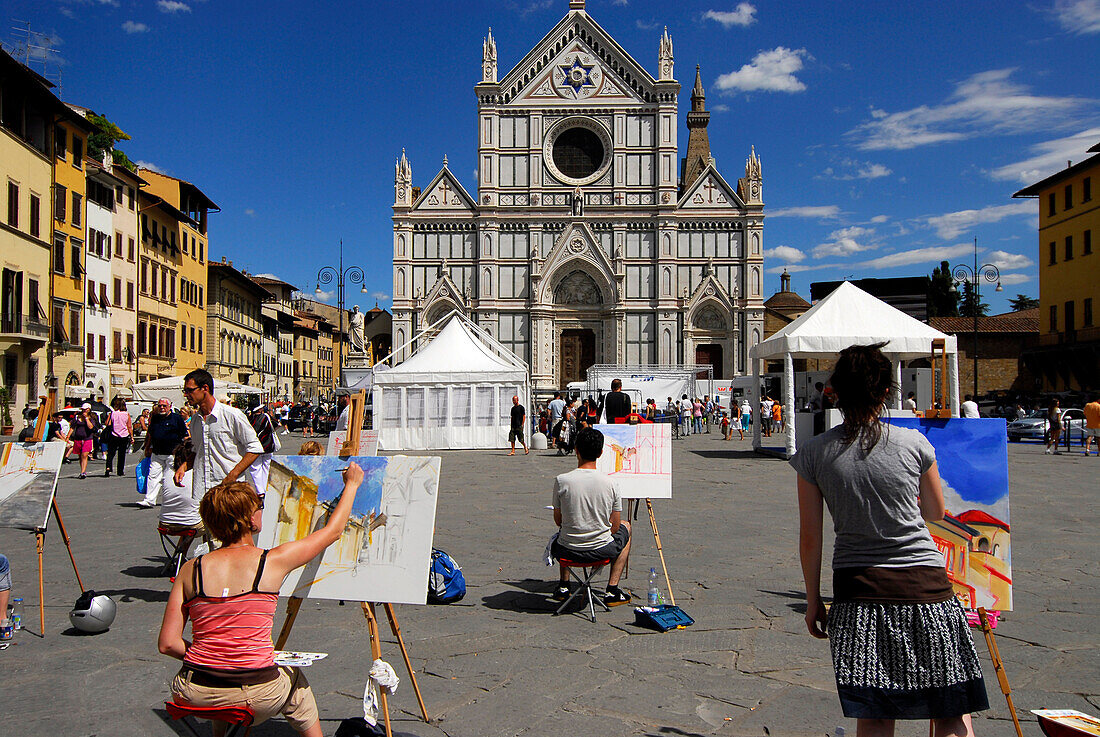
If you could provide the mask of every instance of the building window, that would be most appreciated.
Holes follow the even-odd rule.
[[[1065,241],[1065,247],[1064,260],[1069,260],[1073,259],[1073,243],[1072,236],[1066,236]]]
[[[1065,333],[1068,335],[1076,330],[1075,317],[1075,303],[1072,301],[1066,301],[1064,307],[1064,313],[1063,317]]]
[[[1085,230],[1083,233],[1083,255],[1088,255],[1092,253],[1091,236],[1091,230]]]
[[[1057,332],[1057,305],[1051,305],[1049,309],[1049,332]]]
[[[191,326],[189,330],[190,334],[190,347],[191,351],[195,351],[196,349],[195,326]]]
[[[120,331],[113,331],[112,356],[112,360],[116,361],[121,360],[122,344],[122,335]]]
[[[70,273],[72,277],[77,278],[81,275],[81,260],[82,244],[81,244],[74,240],[71,244],[71,256],[72,260]]]
[[[54,260],[53,269],[55,273],[65,274],[65,247],[66,241],[64,235],[56,235],[54,242]]]
[[[138,324],[137,343],[137,349],[138,353],[144,355],[146,352],[146,323],[142,322]]]
[[[95,360],[95,348],[94,335],[89,332],[86,336],[86,343],[85,347],[86,351],[86,358],[89,360]]]
[[[1072,184],[1067,184],[1064,189],[1064,209],[1070,209],[1073,207]]]
[[[72,225],[75,227],[80,227],[82,222],[82,202],[83,198],[81,194],[76,192],[72,192]]]
[[[54,199],[55,220],[63,222],[67,219],[67,189],[63,186],[55,184]]]
[[[1082,182],[1082,202],[1087,202],[1091,201],[1091,177],[1085,177]]]
[[[1052,192],[1048,194],[1048,216],[1054,216],[1056,213],[1056,194]]]
[[[1054,265],[1056,262],[1056,243],[1052,241],[1049,244],[1049,265]]]
[[[8,193],[7,224],[13,227],[18,227],[18,211],[19,187],[15,182],[8,181]]]
[[[99,361],[107,361],[106,348],[106,335],[99,335]]]
[[[203,350],[202,346],[203,340],[203,332],[200,327],[197,332],[198,338],[198,347],[196,350],[201,353]]]
[[[126,286],[126,309],[130,310],[134,310],[134,283],[130,281],[127,281]]]
[[[134,347],[135,339],[133,333],[127,333],[127,349],[128,353],[127,360],[133,360],[135,352]]]
[[[36,195],[32,194],[30,198],[29,223],[29,232],[32,237],[40,237],[41,220],[41,205],[40,198]]]
[[[81,329],[80,312],[77,308],[70,307],[70,328],[69,333],[74,339],[79,336]]]
[[[1082,323],[1083,327],[1091,327],[1093,324],[1093,308],[1092,310],[1093,301],[1091,297],[1083,299],[1083,310]]]
[[[126,188],[127,194],[127,206],[129,210],[133,211],[135,208],[135,192],[134,188],[129,186]]]
[[[123,249],[122,236],[117,230],[114,235],[114,256],[120,259],[123,257],[122,247]]]
[[[128,238],[128,254],[127,259],[132,263],[135,259],[135,239],[131,237],[132,238]]]
[[[140,290],[142,294],[147,293],[147,269],[148,263],[143,260],[141,264],[140,279]]]
[[[114,305],[121,306],[122,304],[122,280],[119,278],[115,278],[113,284]]]
[[[74,133],[72,140],[72,163],[74,167],[79,169],[82,168],[83,151],[84,141]]]
[[[67,142],[67,133],[65,129],[59,126],[55,128],[55,142],[54,140],[55,156],[59,159],[64,160],[66,156]]]

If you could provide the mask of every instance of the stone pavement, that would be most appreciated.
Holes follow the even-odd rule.
[[[839,724],[854,735],[854,724],[841,717],[826,643],[810,638],[803,623],[804,600],[798,560],[794,473],[786,463],[752,454],[748,440],[725,443],[714,433],[674,442],[675,499],[654,502],[676,600],[697,622],[689,629],[660,634],[634,627],[631,606],[598,613],[595,625],[578,616],[551,617],[554,571],[538,561],[553,526],[548,504],[552,477],[574,463],[547,450],[508,458],[506,451],[444,452],[435,542],[463,565],[469,588],[465,600],[453,606],[398,606],[396,610],[433,723],[423,724],[396,645],[383,622],[383,655],[403,679],[392,705],[395,733],[428,737],[588,734],[669,737],[761,735],[831,735]],[[84,637],[68,626],[67,613],[79,592],[60,536],[52,527],[46,545],[47,637],[23,631],[0,657],[0,732],[33,735],[188,735],[189,729],[168,721],[163,710],[168,681],[179,665],[157,653],[156,638],[170,582],[156,575],[163,559],[155,530],[156,512],[137,508],[132,477],[78,481],[73,463],[64,467],[58,497],[84,582],[119,601],[118,617],[109,633]],[[996,634],[1026,735],[1040,735],[1029,708],[1073,708],[1100,714],[1097,542],[1100,457],[1044,456],[1040,444],[1010,445],[1015,606]],[[357,605],[309,601],[304,605],[288,645],[331,655],[306,671],[316,693],[326,734],[333,734],[341,718],[361,715],[360,701],[370,659],[365,623]],[[10,557],[18,595],[24,595],[29,630],[38,631],[34,538],[28,533],[0,528],[0,550]],[[660,565],[644,511],[636,525],[627,588],[644,597],[648,569]],[[978,735],[1009,735],[1013,729],[983,642],[979,642],[992,709],[976,718]],[[285,721],[273,720],[252,730],[254,737],[294,734]],[[925,724],[899,725],[898,735],[927,735]],[[302,439],[293,435],[283,449],[293,453]]]

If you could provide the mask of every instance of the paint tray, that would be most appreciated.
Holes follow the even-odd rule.
[[[635,607],[635,625],[657,630],[663,632],[678,628],[682,628],[693,624],[694,620],[679,607],[675,605],[660,605],[656,607]]]

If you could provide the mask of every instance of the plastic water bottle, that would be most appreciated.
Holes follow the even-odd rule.
[[[22,629],[23,605],[23,600],[20,596],[13,599],[12,606],[12,612],[10,618],[13,627],[16,632]]]
[[[834,733],[834,737],[845,737],[846,731],[844,726],[837,726]]]
[[[658,584],[657,574],[655,568],[651,568],[649,576],[647,594],[648,606],[655,607],[659,605],[660,595]]]

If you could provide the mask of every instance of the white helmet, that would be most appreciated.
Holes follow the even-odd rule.
[[[77,601],[75,607],[69,614],[71,624],[78,630],[88,633],[98,633],[106,631],[112,624],[116,615],[117,607],[115,602],[108,595],[96,595],[94,591],[88,591],[84,592]]]

